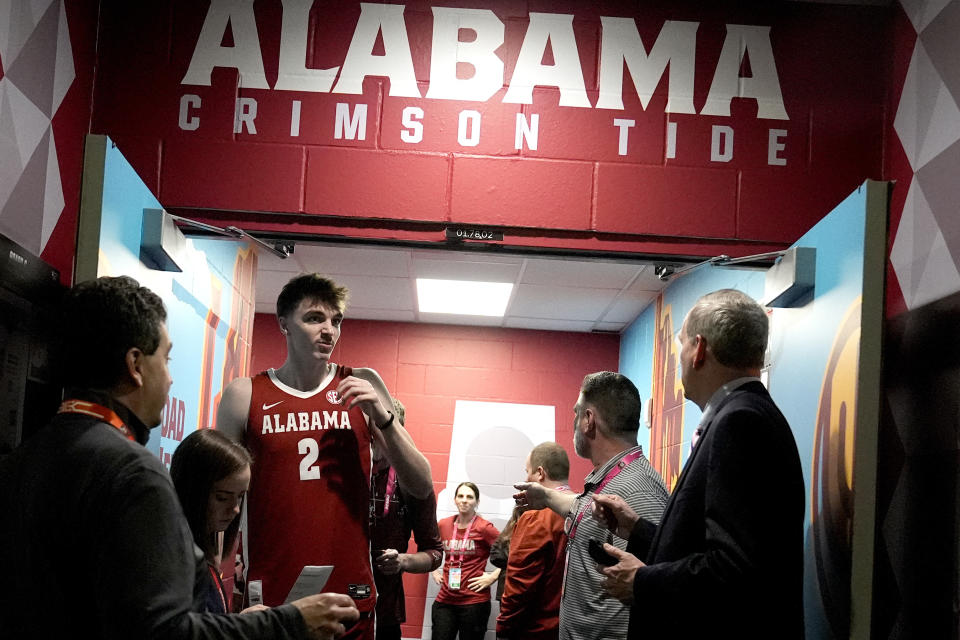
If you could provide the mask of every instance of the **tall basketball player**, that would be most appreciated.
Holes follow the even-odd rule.
[[[277,313],[280,329],[286,338],[288,356],[283,365],[248,378],[237,378],[224,389],[217,419],[217,429],[248,447],[254,457],[243,541],[246,558],[248,594],[269,606],[282,604],[304,565],[334,565],[333,573],[323,590],[350,594],[361,613],[361,621],[343,637],[372,639],[375,592],[369,548],[371,448],[374,443],[383,448],[401,483],[410,494],[423,498],[433,491],[430,465],[391,411],[393,402],[380,376],[373,369],[349,367],[329,361],[340,335],[348,290],[317,274],[306,274],[291,279],[278,296]]]

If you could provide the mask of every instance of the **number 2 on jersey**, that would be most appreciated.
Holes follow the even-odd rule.
[[[319,446],[317,441],[312,438],[303,438],[298,443],[298,450],[300,454],[304,455],[300,463],[299,470],[300,480],[312,480],[321,478],[320,470],[319,466],[315,464],[319,456]]]

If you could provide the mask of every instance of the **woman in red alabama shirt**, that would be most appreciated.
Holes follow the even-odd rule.
[[[437,640],[454,640],[459,632],[460,640],[482,640],[486,631],[491,608],[490,586],[497,581],[500,569],[488,573],[484,571],[488,560],[491,546],[500,533],[493,524],[478,515],[479,490],[473,482],[464,482],[456,487],[455,498],[458,514],[438,521],[438,526],[445,551],[445,559],[442,567],[433,573],[434,579],[441,587],[432,609],[432,639]]]

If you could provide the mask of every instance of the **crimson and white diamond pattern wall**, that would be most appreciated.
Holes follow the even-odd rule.
[[[75,77],[74,62],[65,10],[62,1],[46,0],[0,0],[0,232],[38,254],[43,250],[64,208],[64,201],[55,141],[51,123]]]
[[[890,257],[908,308],[912,309],[960,290],[960,178],[960,105],[960,37],[960,0],[902,0],[901,4],[918,34],[894,122],[894,127],[913,170],[913,174]]]

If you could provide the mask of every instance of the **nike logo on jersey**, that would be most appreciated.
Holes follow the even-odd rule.
[[[262,411],[266,411],[284,402],[283,400],[270,404],[263,403],[262,407]]]

